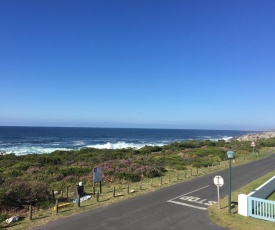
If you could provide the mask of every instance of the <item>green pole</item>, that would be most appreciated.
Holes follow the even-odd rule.
[[[228,199],[228,213],[231,213],[231,163],[232,159],[229,159],[229,184]]]

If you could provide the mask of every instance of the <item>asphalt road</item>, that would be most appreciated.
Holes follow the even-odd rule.
[[[181,183],[158,190],[154,192],[136,197],[114,204],[67,218],[51,222],[49,224],[33,228],[36,230],[49,229],[84,230],[91,230],[95,229],[99,230],[120,229],[134,230],[147,229],[165,230],[190,229],[203,230],[208,229],[210,230],[223,229],[210,221],[206,208],[210,205],[217,205],[217,189],[213,182],[214,175],[219,175],[223,177],[224,181],[224,185],[220,190],[220,194],[221,198],[227,195],[228,191],[228,169],[219,171]],[[257,161],[238,166],[232,168],[232,191],[237,189],[275,169],[275,154]]]

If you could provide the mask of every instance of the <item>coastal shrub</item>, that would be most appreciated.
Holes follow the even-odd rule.
[[[164,168],[157,168],[153,167],[150,169],[146,170],[145,177],[150,178],[158,177],[162,176],[164,171],[165,171]]]
[[[183,164],[177,164],[179,165],[174,165],[174,169],[177,170],[186,170],[187,167]]]
[[[22,175],[22,172],[20,170],[16,169],[12,169],[8,171],[7,170],[6,175],[9,177],[18,177]]]
[[[224,140],[218,140],[216,144],[217,147],[224,147],[226,143],[226,141]]]
[[[203,146],[216,146],[217,144],[218,143],[210,140],[204,140],[202,143]]]
[[[170,146],[175,147],[179,150],[185,149],[188,148],[198,148],[202,146],[202,142],[195,140],[189,140],[191,141],[181,142],[175,142],[170,144]],[[169,148],[169,146],[166,147]]]
[[[51,183],[49,187],[50,191],[52,191],[52,190],[60,192],[61,191],[65,191],[67,184],[67,182],[62,180],[58,181],[56,181]]]
[[[78,181],[78,177],[72,175],[68,175],[70,176],[65,176],[67,177],[63,178],[63,181],[70,183],[77,182]]]
[[[21,171],[25,171],[32,165],[28,162],[21,162],[17,163],[17,164],[13,166],[13,169]]]
[[[237,157],[241,155],[249,155],[250,153],[248,151],[244,150],[237,150],[235,153],[235,157]]]
[[[118,172],[116,173],[115,174],[115,178],[119,179],[120,180],[124,179],[123,180],[134,182],[139,181],[140,181],[141,177],[138,173],[130,172]]]
[[[144,147],[140,149],[139,148],[139,153],[142,154],[149,154],[153,152],[158,152],[162,151],[162,147],[158,146],[146,146]]]
[[[47,209],[53,206],[53,205],[52,201],[48,200],[43,200],[45,201],[41,201],[41,202],[37,204],[37,208],[42,209]]]
[[[30,167],[26,170],[27,175],[28,174],[36,174],[40,172],[40,173],[43,172],[43,168],[41,167],[36,166],[32,166]]]
[[[274,147],[275,145],[275,138],[270,138],[268,139],[263,139],[259,141],[258,145],[260,145],[262,147]]]
[[[137,161],[132,159],[112,160],[108,161],[96,166],[97,167],[102,167],[103,176],[103,180],[107,181],[111,181],[115,178],[122,180],[133,181],[138,181],[143,177],[157,177],[161,175],[164,170],[164,168],[158,165],[149,165],[138,163],[140,162],[145,163],[141,160],[143,159],[147,159],[139,156]]]
[[[218,156],[222,157],[224,155],[224,151],[222,149],[210,147],[211,148],[203,148],[193,149],[191,153],[191,156],[201,157],[210,156]]]
[[[172,168],[173,168],[177,165],[185,165],[185,162],[183,156],[177,155],[169,155],[165,156],[161,156],[157,157],[155,159],[154,158],[155,164],[160,165],[163,167],[168,166]]]
[[[70,176],[79,176],[88,175],[92,169],[90,168],[73,167],[67,167],[59,169],[59,173],[63,175],[63,177]]]
[[[192,166],[197,168],[206,167],[209,165],[212,165],[214,162],[211,160],[197,159],[193,159],[189,162],[193,165]]]
[[[43,182],[32,181],[14,180],[9,180],[5,182],[4,183],[2,187],[1,185],[1,189],[0,194],[1,192],[3,197],[2,199],[2,203],[7,205],[11,207],[21,207],[24,205],[34,204],[34,205],[39,203],[42,201],[49,199],[49,194],[47,188],[47,184]]]
[[[2,222],[6,220],[8,217],[9,219],[9,216],[7,212],[8,211],[1,211],[1,207],[0,210],[0,222]]]

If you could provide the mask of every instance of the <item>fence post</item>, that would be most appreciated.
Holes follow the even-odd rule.
[[[113,190],[113,197],[115,197],[115,191],[116,193],[115,187],[114,185]]]
[[[184,178],[186,178],[187,174],[186,176],[187,172],[188,171],[184,170],[185,174],[184,172]]]
[[[78,207],[80,207],[80,197],[79,193],[77,197],[78,201]]]
[[[54,200],[55,197],[54,190],[52,190],[52,196]]]
[[[68,186],[66,186],[66,197],[68,200]]]
[[[30,205],[29,208],[29,219],[32,220],[32,205]]]
[[[168,183],[170,183],[171,179],[170,174],[168,176]]]
[[[93,186],[93,195],[95,198],[95,186]]]
[[[97,202],[99,202],[99,191],[97,191],[96,198]]]
[[[56,213],[58,213],[58,199],[56,199]]]
[[[129,195],[130,191],[130,186],[128,182],[127,187],[127,192]]]
[[[179,180],[179,171],[177,174],[177,180]]]
[[[162,185],[162,177],[160,177],[160,185]]]
[[[197,169],[197,175],[198,173],[198,167]]]
[[[142,190],[142,179],[140,182],[140,190]]]

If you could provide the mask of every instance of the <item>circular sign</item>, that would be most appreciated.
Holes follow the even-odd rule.
[[[220,176],[215,176],[213,180],[215,185],[219,187],[223,186],[224,182],[223,178]]]

